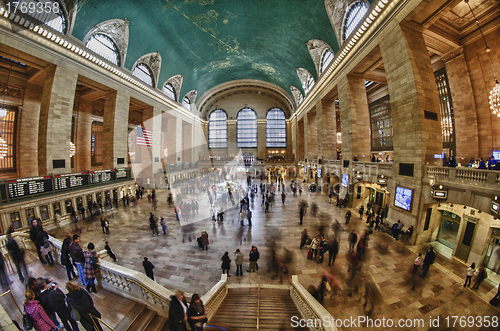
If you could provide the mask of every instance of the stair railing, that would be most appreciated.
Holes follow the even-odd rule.
[[[10,294],[10,295],[21,315],[23,315],[23,313],[20,308],[15,299],[11,291],[12,290],[9,290],[5,292],[1,294],[0,293],[0,298],[9,294]]]
[[[227,284],[227,277],[226,273],[221,275],[221,280],[205,294],[201,298],[205,306],[208,311],[207,318],[209,320],[214,316],[218,308],[224,300],[227,295],[228,291]]]
[[[257,329],[259,329],[259,319],[260,303],[260,276],[258,276],[258,292],[257,305],[258,303],[257,310]]]
[[[105,325],[110,331],[116,331],[105,322],[100,318],[91,314],[89,314],[90,317],[96,330],[99,330],[103,328],[99,328],[96,322],[96,320],[101,323]]]
[[[146,292],[150,295],[154,296],[155,298],[159,300],[166,305],[168,308],[170,301],[160,296],[144,286],[140,283],[134,280],[126,278],[126,281],[133,283],[137,285],[141,288],[141,290]]]

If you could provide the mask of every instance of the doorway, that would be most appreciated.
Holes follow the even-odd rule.
[[[498,273],[500,266],[500,258],[496,255],[500,253],[496,250],[500,250],[500,228],[493,228],[491,237],[486,253],[484,264],[487,268],[494,271]]]
[[[458,232],[460,225],[461,218],[457,215],[448,211],[442,211],[441,222],[437,240],[444,245],[452,249],[454,249],[455,244],[458,236]]]

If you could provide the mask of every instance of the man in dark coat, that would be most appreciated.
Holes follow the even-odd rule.
[[[171,301],[169,307],[169,331],[187,331],[187,315],[188,305],[186,300],[184,296],[184,292],[179,289],[175,289],[175,295],[170,297]]]
[[[30,240],[34,243],[40,262],[44,264],[48,264],[47,263],[43,258],[41,252],[41,248],[38,242],[38,236],[37,219],[32,220],[32,224],[30,230]]]
[[[336,238],[334,237],[331,242],[329,248],[329,260],[328,264],[329,266],[335,262],[336,256],[338,252],[338,242]]]
[[[52,291],[52,289],[51,288],[47,288],[47,279],[39,278],[36,281],[36,286],[40,289],[39,300],[42,307],[51,320],[53,321],[57,328],[61,326],[58,320],[57,320],[55,312],[49,303],[49,297]]]
[[[420,277],[425,277],[431,264],[433,264],[435,257],[435,251],[434,253],[433,248],[430,244],[429,247],[429,249],[425,256],[422,269],[423,269],[422,274]]]
[[[146,275],[153,280],[154,280],[154,275],[153,270],[155,267],[148,259],[147,257],[144,257],[143,265]]]
[[[12,238],[10,232],[5,235],[7,236],[7,240],[6,247],[10,254],[12,259],[15,263],[19,278],[20,278],[21,282],[24,282],[24,278],[22,274],[21,263],[24,269],[26,278],[30,277],[29,276],[27,266],[24,260],[25,253],[24,250],[20,249],[16,241]]]
[[[71,319],[71,314],[69,309],[66,304],[65,300],[65,296],[63,292],[59,289],[57,284],[55,284],[50,291],[48,297],[48,303],[51,308],[55,311],[61,320],[66,330],[80,331],[77,323],[72,317]],[[72,326],[70,328],[69,322]]]

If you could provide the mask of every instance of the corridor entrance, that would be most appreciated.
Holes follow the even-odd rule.
[[[461,218],[457,215],[448,211],[442,211],[441,222],[437,240],[439,242],[452,249],[454,248],[457,238],[459,228],[460,224]]]

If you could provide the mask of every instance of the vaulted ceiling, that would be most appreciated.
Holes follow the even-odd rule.
[[[151,0],[147,1],[99,0],[79,1],[75,25],[72,33],[74,37],[83,40],[88,31],[99,23],[111,19],[129,19],[129,41],[125,67],[131,69],[136,60],[146,54],[159,51],[162,59],[161,71],[157,87],[161,89],[165,81],[173,75],[183,74],[182,89],[179,94],[180,100],[188,91],[196,89],[198,98],[209,89],[226,82],[241,79],[255,79],[274,84],[291,94],[289,86],[302,87],[295,68],[300,67],[307,69],[317,80],[317,74],[306,44],[311,39],[319,39],[327,43],[335,53],[338,49],[338,44],[322,0],[307,1],[299,0],[246,1],[240,0]]]

